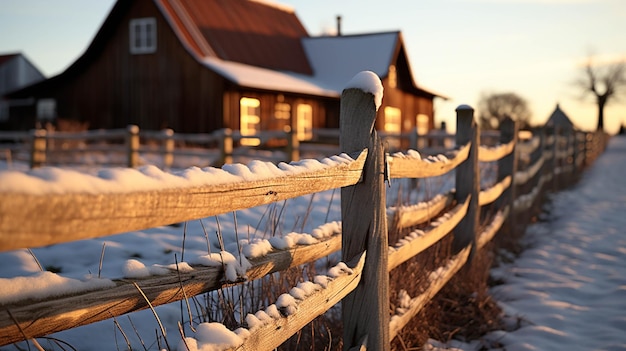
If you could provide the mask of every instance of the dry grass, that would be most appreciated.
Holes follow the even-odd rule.
[[[488,293],[487,280],[493,257],[489,247],[479,252],[475,253],[472,262],[468,264],[448,282],[444,288],[438,293],[398,335],[392,342],[391,350],[412,350],[419,349],[430,338],[445,342],[452,339],[473,340],[477,339],[488,332],[499,329],[501,325],[499,319],[501,311]],[[447,237],[420,255],[402,265],[395,270],[391,272],[391,305],[394,310],[394,302],[398,291],[405,288],[411,297],[417,295],[425,289],[427,273],[441,265],[449,258],[451,253],[452,237]],[[410,285],[406,282],[415,282]]]

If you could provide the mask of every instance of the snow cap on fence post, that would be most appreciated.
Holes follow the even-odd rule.
[[[480,132],[474,118],[474,109],[468,105],[461,105],[456,108],[457,116],[457,122],[456,143],[457,147],[470,143],[469,157],[456,168],[456,191],[455,195],[456,199],[459,203],[465,202],[469,195],[469,206],[466,214],[454,231],[454,238],[453,249],[455,253],[458,252],[470,244],[475,244],[475,239],[479,215],[478,196],[480,191],[478,161],[478,156],[480,136]]]
[[[367,71],[358,73],[347,85],[342,93],[340,115],[340,143],[341,151],[346,153],[359,152],[366,148],[368,152],[360,183],[341,189],[342,230],[342,261],[350,263],[366,251],[365,265],[362,274],[362,278],[357,287],[343,299],[342,304],[344,331],[344,350],[355,348],[359,349],[365,342],[368,350],[389,350],[389,296],[388,247],[386,212],[386,191],[384,181],[385,154],[380,140],[374,128],[377,111],[382,101],[382,83],[375,73]]]
[[[359,151],[368,147],[370,136],[374,128],[376,116],[379,107],[382,102],[383,89],[381,80],[376,74],[370,71],[363,71],[356,74],[348,83],[342,93],[340,105],[340,147],[343,152],[350,152]]]
[[[353,88],[360,89],[363,91],[374,95],[374,100],[377,111],[382,103],[383,93],[383,87],[382,83],[380,79],[374,72],[370,71],[361,71],[354,76],[346,85],[345,89]]]

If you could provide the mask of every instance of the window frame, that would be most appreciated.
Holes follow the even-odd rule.
[[[260,104],[260,99],[249,97],[241,97],[239,102],[240,106],[240,132],[241,136],[254,136],[260,133],[260,115],[261,111]],[[241,145],[252,146],[256,146],[260,145],[260,140],[257,138],[243,138],[239,141]]]
[[[131,19],[129,23],[129,49],[131,54],[146,54],[155,53],[157,49],[157,33],[156,18],[152,17],[147,17],[143,18],[139,18]]]

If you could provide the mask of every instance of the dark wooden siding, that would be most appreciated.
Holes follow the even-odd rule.
[[[130,124],[137,124],[143,129],[157,129],[168,127],[182,133],[207,132],[227,127],[236,130],[240,128],[240,115],[239,100],[244,96],[258,98],[261,103],[261,130],[284,130],[286,121],[274,119],[275,104],[280,101],[291,105],[291,119],[288,123],[293,126],[298,103],[311,104],[313,117],[313,128],[339,128],[339,98],[324,97],[247,88],[236,85],[204,66],[188,52],[154,3],[146,1],[118,2],[86,52],[66,72],[24,92],[15,98],[56,98],[58,118],[89,122],[89,128],[122,128]],[[384,79],[385,96],[376,123],[377,129],[384,129],[384,106],[393,106],[402,110],[402,131],[408,131],[415,128],[417,114],[425,114],[430,117],[430,127],[433,128],[433,96],[425,95],[413,85],[406,56],[401,46],[395,64],[398,72],[397,87],[390,88],[388,81]],[[132,18],[155,17],[157,26],[157,52],[152,54],[131,55],[129,49],[129,23]],[[20,127],[33,129],[35,118],[35,105],[11,111],[11,118],[17,117]]]
[[[293,126],[296,116],[297,106],[300,104],[308,104],[312,106],[313,128],[338,128],[339,100],[330,98],[320,98],[294,94],[264,91],[230,86],[224,94],[224,125],[232,129],[236,130],[240,128],[240,99],[245,97],[258,99],[260,102],[261,118],[261,130],[284,130],[286,125]],[[290,120],[275,119],[275,109],[277,103],[284,103],[290,105]],[[328,125],[329,117],[332,124]]]
[[[89,121],[90,128],[115,128],[124,127],[129,124],[136,124],[145,129],[156,129],[168,127],[180,132],[207,132],[223,127],[222,106],[223,79],[197,62],[185,49],[153,3],[144,1],[134,3],[124,17],[120,19],[110,38],[100,50],[99,54],[61,87],[54,96],[57,100],[57,109],[59,118]],[[129,51],[129,20],[142,17],[155,17],[157,25],[157,53],[133,55]]]

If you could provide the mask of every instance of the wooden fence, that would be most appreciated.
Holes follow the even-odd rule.
[[[188,167],[192,165],[221,166],[243,157],[247,159],[262,159],[262,154],[254,151],[263,150],[273,152],[266,159],[272,161],[295,161],[300,159],[302,154],[310,156],[331,155],[339,152],[340,129],[314,129],[310,140],[300,141],[295,133],[280,131],[263,131],[253,136],[244,136],[238,131],[223,129],[210,133],[176,133],[171,129],[155,130],[141,130],[135,125],[130,125],[124,129],[96,130],[69,132],[41,129],[36,129],[29,131],[0,131],[0,159],[4,159],[9,163],[16,161],[26,162],[32,168],[48,165],[55,166],[94,165],[135,167],[142,164],[142,157],[157,156],[154,160],[147,160],[151,164],[157,164],[164,169],[171,169],[175,164],[175,159],[184,158],[194,158],[192,164],[178,161]],[[386,146],[401,145],[413,149],[418,149],[426,154],[440,153],[452,147],[455,135],[442,131],[434,130],[427,134],[419,135],[414,131],[403,133],[380,132]],[[241,140],[254,139],[261,147],[240,147]],[[106,154],[105,158],[86,160],[85,155]],[[490,133],[489,137],[493,140],[494,134]]]
[[[458,106],[456,147],[444,157],[415,157],[412,152],[386,154],[373,126],[376,114],[373,95],[357,89],[346,89],[341,96],[341,151],[351,156],[349,160],[315,170],[301,168],[294,162],[292,171],[284,176],[217,185],[209,184],[158,190],[114,193],[60,193],[38,194],[0,192],[0,252],[99,237],[207,217],[335,188],[341,188],[342,232],[319,240],[312,245],[299,245],[290,249],[275,249],[264,257],[248,258],[252,266],[234,280],[227,281],[224,267],[194,266],[190,272],[171,270],[169,274],[143,278],[114,280],[112,286],[37,300],[30,299],[0,304],[0,345],[38,337],[117,316],[261,278],[268,274],[315,261],[341,249],[342,260],[350,267],[298,300],[298,311],[276,316],[251,330],[237,350],[273,350],[311,321],[341,301],[344,327],[344,349],[388,350],[391,342],[402,329],[451,278],[494,237],[511,214],[527,212],[540,198],[543,191],[559,185],[562,180],[577,174],[604,149],[605,135],[576,132],[567,134],[549,127],[537,130],[531,138],[519,141],[516,124],[510,121],[503,122],[497,146],[479,146],[480,135],[470,106]],[[389,272],[449,235],[453,236],[454,254],[432,275],[425,290],[399,312],[389,314]],[[399,178],[428,178],[452,172],[456,173],[455,191],[437,196],[425,206],[399,206],[391,208],[386,203],[386,183]],[[486,162],[498,163],[496,183],[481,190],[479,165]],[[389,232],[420,225],[427,224],[420,235],[408,235],[398,243],[388,243]],[[487,224],[479,228],[479,217],[485,205],[495,209]]]
[[[142,165],[141,156],[159,155],[161,168],[169,169],[173,166],[175,157],[196,157],[202,165],[212,165],[217,166],[233,162],[233,157],[237,155],[236,143],[246,139],[255,139],[258,143],[282,154],[281,161],[294,161],[300,158],[299,141],[294,133],[279,131],[265,131],[254,136],[245,136],[236,131],[224,129],[209,133],[184,134],[168,129],[158,131],[140,130],[138,126],[130,125],[126,129],[96,130],[77,132],[69,132],[49,131],[45,129],[37,129],[26,132],[0,132],[0,158],[4,158],[8,161],[19,160],[26,161],[32,169],[45,165],[94,165],[94,162],[85,161],[81,156],[99,153],[107,154],[106,161],[95,161],[98,164],[134,167]]]

